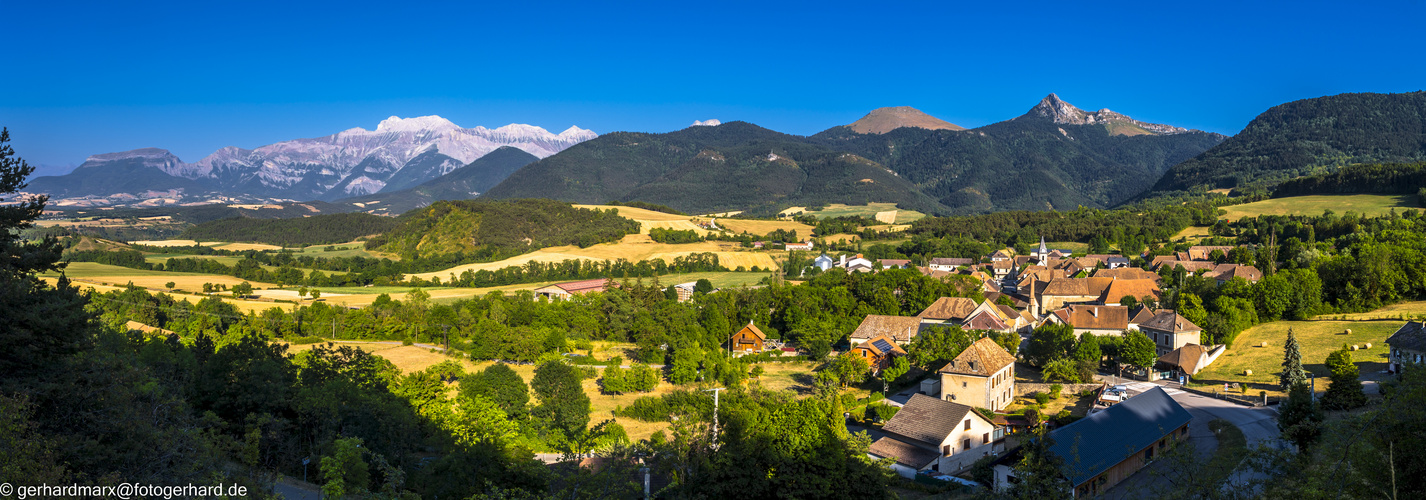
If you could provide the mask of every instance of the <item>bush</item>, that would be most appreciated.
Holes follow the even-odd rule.
[[[1057,399],[1061,396],[1063,389],[1063,385],[1057,383],[1050,385],[1050,399]]]
[[[875,403],[870,405],[869,404],[869,409],[873,412],[881,422],[889,421],[899,410],[900,408],[884,403]]]
[[[307,336],[305,337],[300,337],[288,340],[290,344],[300,345],[313,344],[317,343],[326,342],[326,339],[320,337],[312,336]]]
[[[1051,398],[1049,394],[1044,392],[1037,392],[1032,395],[1034,399],[1038,405],[1043,406],[1047,404]]]

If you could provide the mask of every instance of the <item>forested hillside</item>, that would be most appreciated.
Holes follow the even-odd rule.
[[[544,197],[581,203],[601,203],[612,200],[642,201],[666,205],[682,211],[697,213],[837,202],[891,202],[920,212],[941,213],[946,208],[920,193],[914,186],[872,161],[807,142],[804,138],[783,134],[740,121],[716,126],[694,127],[666,134],[612,133],[581,144],[519,170],[486,194],[492,198]]]
[[[422,256],[462,254],[472,262],[499,259],[551,246],[574,245],[585,247],[600,243],[612,242],[639,231],[639,223],[618,216],[614,210],[605,211],[575,208],[569,204],[552,200],[528,199],[499,201],[483,200],[442,201],[425,208],[407,213],[398,218],[398,226],[367,243],[368,248],[377,248],[412,258]]]
[[[1154,194],[1201,189],[1265,187],[1296,177],[1324,173],[1334,168],[1356,163],[1404,162],[1426,160],[1426,91],[1396,94],[1350,93],[1295,101],[1273,107],[1257,117],[1240,133],[1198,156],[1173,167],[1153,187]]]
[[[1376,193],[1385,194],[1415,194],[1426,187],[1426,163],[1389,164],[1365,164],[1351,165],[1331,173],[1310,176],[1289,180],[1277,186],[1272,193],[1276,197],[1327,194]]]
[[[1172,165],[1192,157],[1224,140],[1222,135],[1195,131],[1161,135],[1120,135],[1110,125],[1057,123],[1045,117],[1031,114],[968,131],[934,130],[906,127],[881,134],[858,134],[845,127],[836,127],[810,137],[817,142],[836,149],[849,151],[885,165],[958,214],[1008,210],[1069,210],[1078,206],[1111,207],[1147,189]]]
[[[284,219],[262,219],[239,217],[224,219],[202,223],[185,231],[179,238],[202,241],[255,242],[291,247],[349,242],[361,237],[381,234],[396,227],[399,223],[392,218],[360,213],[344,213]]]

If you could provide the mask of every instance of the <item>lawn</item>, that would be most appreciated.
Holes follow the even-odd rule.
[[[1283,347],[1288,329],[1292,328],[1301,348],[1304,367],[1317,377],[1317,391],[1325,390],[1330,374],[1324,363],[1328,354],[1345,344],[1361,346],[1371,342],[1372,348],[1353,352],[1353,358],[1363,378],[1386,369],[1388,348],[1383,341],[1401,327],[1402,321],[1279,321],[1255,326],[1239,335],[1235,343],[1209,367],[1193,378],[1195,383],[1220,390],[1225,382],[1246,383],[1245,389],[1256,395],[1258,391],[1265,391],[1274,396],[1285,396],[1277,384],[1283,357]],[[1253,375],[1244,375],[1244,370],[1253,370]],[[1261,342],[1268,342],[1268,347],[1260,347]],[[1350,328],[1351,334],[1344,333]]]
[[[926,217],[926,214],[915,211],[898,209],[894,203],[868,203],[867,205],[855,206],[840,204],[829,204],[825,209],[817,211],[805,211],[805,207],[792,207],[783,213],[792,213],[798,211],[821,218],[826,218],[846,216],[861,216],[869,218],[878,218],[878,214],[882,214],[883,221],[894,224],[908,224],[916,220]],[[803,210],[793,210],[799,208]]]
[[[1317,195],[1279,198],[1244,204],[1222,207],[1226,214],[1221,216],[1231,221],[1246,217],[1265,215],[1320,215],[1326,210],[1331,210],[1340,215],[1348,211],[1354,212],[1360,215],[1384,215],[1394,208],[1399,210],[1419,207],[1416,195],[1380,195],[1360,194],[1358,195]]]

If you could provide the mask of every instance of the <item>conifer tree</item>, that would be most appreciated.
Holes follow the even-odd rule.
[[[1302,365],[1300,347],[1291,328],[1290,327],[1284,349],[1285,353],[1282,365],[1283,369],[1280,375],[1280,386],[1286,391],[1290,391],[1294,386],[1307,383],[1307,374]]]

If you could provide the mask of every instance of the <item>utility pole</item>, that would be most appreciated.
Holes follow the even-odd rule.
[[[718,419],[719,397],[720,392],[725,388],[715,388],[707,390],[703,392],[713,392],[715,397],[715,405],[714,420],[713,433],[716,439],[718,427]]]

